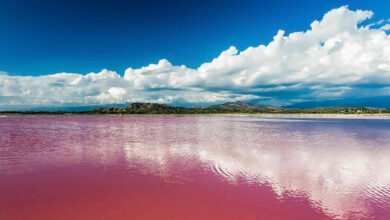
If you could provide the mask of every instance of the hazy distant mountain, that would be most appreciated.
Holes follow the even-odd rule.
[[[381,108],[390,108],[390,96],[377,96],[375,97],[359,98],[344,100],[343,99],[339,100],[334,100],[314,101],[310,101],[298,103],[286,106],[283,107],[288,108],[315,108],[336,107],[342,107],[347,106],[360,107]]]
[[[280,109],[280,107],[278,107],[267,105],[260,104],[247,102],[238,101],[236,102],[227,102],[223,104],[211,106],[207,108],[218,108],[222,109],[239,110],[273,110]]]
[[[313,108],[284,108],[261,104],[238,101],[239,102],[228,102],[223,104],[206,107],[183,107],[171,106],[166,104],[150,103],[133,103],[129,105],[121,107],[119,106],[94,108],[93,110],[79,111],[42,111],[38,112],[34,111],[22,112],[4,112],[2,113],[27,114],[62,114],[66,113],[85,114],[204,114],[227,113],[338,113],[345,114],[368,113],[390,113],[390,109],[369,108],[363,107],[335,107]]]
[[[390,108],[390,96],[375,96],[377,97],[360,98],[344,100],[307,101],[281,107],[241,101],[233,102],[227,102],[222,104],[207,106],[209,107],[189,107],[192,105],[185,107],[178,107],[164,104],[150,103],[117,104],[94,105],[84,106],[0,106],[0,111],[31,111],[35,112],[42,111],[60,111],[73,112],[92,111],[96,109],[111,109],[105,111],[118,112],[122,112],[126,113],[140,111],[138,112],[147,111],[159,111],[163,110],[167,112],[186,109],[188,111],[196,109],[198,112],[201,108],[204,112],[207,109],[212,112],[221,111],[277,111],[284,109],[310,109],[342,107],[355,107],[378,108]]]
[[[138,114],[139,113],[215,113],[238,112],[251,112],[268,111],[279,110],[280,108],[272,106],[265,105],[239,101],[237,102],[228,102],[223,104],[206,107],[181,107],[171,106],[166,104],[148,103],[133,103],[130,105],[123,107],[96,108],[91,112],[100,113],[121,113],[125,114],[132,113]]]

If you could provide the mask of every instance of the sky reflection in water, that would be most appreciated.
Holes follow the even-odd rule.
[[[103,184],[96,188],[91,187],[91,193],[99,195],[96,191],[101,190],[109,192],[116,202],[123,204],[131,203],[133,208],[137,198],[153,197],[153,190],[169,191],[172,196],[172,201],[167,197],[160,205],[166,203],[179,204],[189,197],[207,198],[205,193],[219,195],[208,203],[217,210],[219,201],[232,208],[238,206],[251,215],[241,215],[239,210],[232,214],[226,206],[226,216],[208,213],[213,207],[206,209],[192,205],[193,209],[204,213],[198,217],[227,218],[232,216],[254,219],[264,217],[278,219],[288,216],[306,218],[368,218],[385,219],[390,217],[390,120],[312,119],[212,116],[146,116],[108,117],[8,117],[0,119],[0,186],[0,208],[6,211],[3,217],[27,217],[29,212],[23,212],[23,208],[29,207],[22,194],[36,193],[33,202],[45,204],[61,190],[70,192],[74,201],[88,196],[82,186],[94,185],[98,178]],[[185,214],[172,215],[184,210],[191,215],[190,206],[172,207],[165,205],[170,214],[165,213],[165,218],[183,218]],[[49,189],[38,186],[31,188],[33,182],[42,177],[43,184],[63,181],[64,186],[49,185]],[[156,215],[140,216],[141,210],[128,208],[142,220],[163,215],[157,209],[149,208]],[[95,210],[98,204],[93,203],[88,206],[83,203],[84,210]],[[157,178],[158,185],[148,185],[148,177]],[[57,216],[70,211],[63,207],[51,216]],[[118,209],[117,217],[129,217],[126,213]],[[71,217],[89,217],[91,213],[86,212]],[[115,185],[120,184],[121,192],[111,191]],[[18,203],[18,207],[7,203],[11,200]],[[57,201],[63,206],[67,199]],[[37,218],[50,216],[35,214]],[[317,213],[299,216],[299,213]],[[229,193],[238,189],[241,193]],[[263,203],[270,206],[260,208]],[[46,193],[41,199],[35,198]],[[135,191],[128,191],[127,186]],[[128,201],[131,196],[135,201]],[[64,198],[69,195],[60,195]]]

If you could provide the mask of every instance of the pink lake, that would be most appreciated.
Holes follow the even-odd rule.
[[[160,116],[78,116],[0,117],[0,219],[305,219],[390,219],[390,119],[340,119],[284,118],[253,116]]]

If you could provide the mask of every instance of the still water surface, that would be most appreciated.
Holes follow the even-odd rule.
[[[140,116],[4,117],[0,118],[0,219],[390,219],[390,120],[364,119],[316,119],[247,117],[231,116]]]

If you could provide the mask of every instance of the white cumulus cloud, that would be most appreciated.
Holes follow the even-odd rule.
[[[372,28],[372,25],[362,26],[361,22],[370,19],[374,12],[361,10],[351,11],[347,5],[327,12],[320,21],[312,21],[309,30],[287,34],[283,30],[279,30],[270,43],[240,51],[232,46],[210,62],[201,65],[195,69],[184,66],[174,66],[166,59],[139,69],[127,68],[123,77],[116,72],[105,69],[98,73],[91,73],[86,75],[70,73],[62,73],[40,76],[12,76],[0,71],[0,105],[57,105],[76,104],[81,105],[122,103],[140,101],[175,103],[207,103],[242,100],[265,100],[276,103],[291,103],[295,100],[322,100],[353,97],[384,96],[390,95],[390,38],[386,31],[390,29],[387,23],[378,28]],[[378,24],[386,22],[382,20]]]

